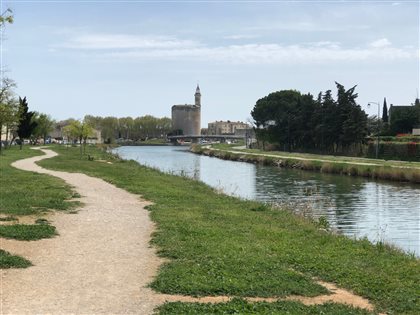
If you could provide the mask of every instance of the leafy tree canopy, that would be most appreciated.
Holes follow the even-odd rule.
[[[355,91],[356,86],[346,90],[343,85],[336,82],[337,92],[337,100],[333,99],[331,89],[324,93],[320,92],[315,100],[311,94],[303,94],[295,90],[284,90],[272,93],[258,100],[251,113],[256,127],[257,137],[261,140],[276,143],[284,150],[322,150],[335,151],[363,143],[367,132],[367,115],[356,102],[358,95]]]

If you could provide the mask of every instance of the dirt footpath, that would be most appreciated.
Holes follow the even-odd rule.
[[[156,273],[159,265],[159,261],[149,243],[153,225],[144,206],[148,204],[137,196],[116,187],[100,179],[81,174],[46,170],[36,165],[36,161],[58,155],[50,150],[42,150],[46,155],[18,161],[12,164],[16,168],[48,174],[64,179],[68,183],[82,196],[81,201],[84,205],[77,214],[54,212],[49,219],[56,228],[60,235],[54,238],[31,242],[23,242],[11,240],[1,240],[1,248],[29,259],[35,266],[25,269],[1,270],[1,314],[151,314],[159,300],[151,289],[145,287]]]

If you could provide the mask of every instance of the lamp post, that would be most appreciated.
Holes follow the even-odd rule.
[[[379,132],[380,116],[380,103],[378,102],[369,102],[368,104],[369,108],[371,104],[376,104],[378,107],[378,111],[377,120],[378,118],[377,127],[377,136],[376,153],[376,159],[378,159],[379,149]]]

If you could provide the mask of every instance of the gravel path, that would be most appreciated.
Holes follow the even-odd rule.
[[[153,225],[144,206],[148,204],[137,196],[116,187],[100,179],[77,173],[70,173],[47,170],[35,165],[36,161],[58,155],[50,150],[42,150],[46,155],[17,161],[12,164],[15,168],[53,175],[63,179],[82,195],[81,201],[84,205],[77,214],[54,212],[49,219],[59,232],[59,237],[32,242],[23,242],[1,239],[1,248],[22,256],[30,260],[35,266],[25,269],[1,270],[1,314],[150,314],[161,301],[151,289],[145,287],[156,273],[160,262],[149,243]]]

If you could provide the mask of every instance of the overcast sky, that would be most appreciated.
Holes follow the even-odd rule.
[[[202,126],[213,120],[246,120],[257,100],[272,92],[284,89],[292,89],[314,94],[330,89],[336,93],[334,81],[338,81],[347,88],[357,85],[358,101],[369,114],[374,114],[378,107],[366,108],[369,101],[382,102],[385,96],[389,104],[409,104],[414,102],[419,88],[419,1],[154,1],[2,1],[3,9],[12,8],[16,23],[6,26],[3,43],[3,67],[7,69],[6,75],[14,79],[18,85],[17,95],[27,96],[31,110],[48,113],[56,119],[81,118],[86,114],[123,117],[149,114],[160,117],[169,116],[172,104],[194,103],[195,85],[199,82],[202,93]]]

